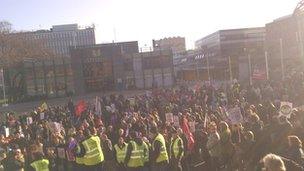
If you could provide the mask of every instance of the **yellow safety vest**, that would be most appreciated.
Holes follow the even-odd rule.
[[[124,163],[125,157],[126,157],[127,149],[127,145],[125,142],[123,148],[120,148],[117,143],[114,147],[116,151],[116,158],[119,164],[120,163]]]
[[[89,166],[96,165],[104,161],[104,156],[101,147],[100,140],[98,136],[91,136],[90,138],[82,142],[83,145],[85,149],[86,153],[83,158],[84,164]]]
[[[149,162],[149,146],[146,142],[142,142],[144,143],[139,147],[142,148],[143,148],[143,153],[144,151],[143,156],[144,154],[143,160],[144,158],[144,163]]]
[[[131,153],[130,159],[127,165],[128,167],[135,168],[144,166],[145,161],[147,158],[145,156],[145,149],[147,146],[145,142],[144,141],[142,145],[138,145],[135,141],[130,141],[131,146],[132,144],[133,149]]]
[[[84,157],[76,157],[75,159],[76,163],[80,165],[83,164],[84,164]],[[80,147],[78,145],[77,147],[77,151],[79,152],[80,151]]]
[[[170,157],[172,158],[174,154],[174,157],[177,158],[180,151],[179,142],[181,143],[181,146],[183,146],[183,142],[181,138],[179,137],[177,137],[173,142],[173,139],[171,139],[170,152]],[[185,154],[184,153],[182,150],[181,157]],[[172,153],[172,149],[173,147],[173,151]]]
[[[35,161],[31,163],[31,165],[35,170],[36,171],[49,171],[49,160],[45,159],[40,159],[42,160]]]
[[[165,140],[163,136],[164,135],[162,135],[159,133],[154,140],[152,144],[152,147],[154,151],[155,149],[155,141],[159,141],[161,144],[160,155],[157,157],[156,162],[157,163],[161,163],[159,162],[167,161],[167,163],[169,159],[168,158],[168,154],[166,148]]]

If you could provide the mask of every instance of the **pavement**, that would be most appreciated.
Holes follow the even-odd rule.
[[[96,96],[104,96],[114,94],[121,94],[127,97],[130,97],[135,95],[144,94],[145,92],[145,90],[130,90],[126,91],[112,91],[106,92],[100,93],[102,92],[96,93],[92,93],[80,96],[65,97],[59,98],[48,99],[44,101],[38,101],[22,103],[14,104],[9,104],[8,106],[4,107],[0,107],[0,113],[2,113],[2,114],[9,111],[13,111],[19,113],[27,112],[32,111],[35,107],[39,107],[44,102],[51,106],[59,105],[63,105],[67,104],[68,100],[71,99],[72,99],[74,103],[75,103],[80,100],[90,101],[94,100]]]

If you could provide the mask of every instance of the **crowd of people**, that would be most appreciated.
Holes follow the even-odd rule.
[[[27,114],[17,115],[12,112],[7,114],[6,121],[2,123],[0,139],[2,169],[9,171],[31,170],[36,171],[80,171],[84,170],[113,171],[161,171],[170,170],[177,171],[204,170],[208,171],[233,170],[246,171],[244,170],[291,171],[304,170],[304,154],[302,148],[302,142],[304,138],[304,113],[301,107],[304,102],[304,78],[301,73],[283,82],[256,84],[252,86],[243,86],[236,81],[228,86],[214,86],[210,84],[198,84],[194,87],[181,86],[173,89],[155,89],[150,92],[130,98],[119,95],[103,96],[79,105],[71,100],[64,105],[58,106],[37,107]],[[292,102],[294,107],[289,115],[281,115],[280,110],[280,101]],[[228,109],[238,107],[241,112],[241,118],[234,122],[230,119]]]

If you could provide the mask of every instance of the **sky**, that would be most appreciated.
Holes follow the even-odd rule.
[[[218,30],[251,27],[261,27],[275,19],[292,13],[297,4],[301,0],[0,0],[0,20],[6,20],[12,23],[14,30],[26,30],[49,29],[53,25],[76,23],[82,26],[96,25],[95,34],[97,43],[128,41],[138,40],[141,47],[144,46],[151,46],[153,39],[159,39],[167,37],[181,36],[186,38],[187,49],[194,48],[194,42],[199,39]]]

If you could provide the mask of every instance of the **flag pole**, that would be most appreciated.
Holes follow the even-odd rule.
[[[210,83],[210,73],[209,60],[209,54],[207,54],[207,68],[208,80]]]
[[[232,71],[231,62],[231,58],[229,55],[228,59],[229,65],[229,73],[230,81],[232,84]]]
[[[2,67],[1,72],[1,80],[2,78],[1,83],[2,81],[3,96],[5,103],[4,101],[4,106],[7,106],[6,95],[5,82],[4,75],[4,71]]]
[[[266,73],[266,79],[269,80],[269,72],[268,59],[268,53],[269,52],[265,51],[265,59]]]
[[[249,52],[248,54],[248,59],[249,73],[249,80],[251,86],[252,84],[252,77],[251,64],[251,56]]]

